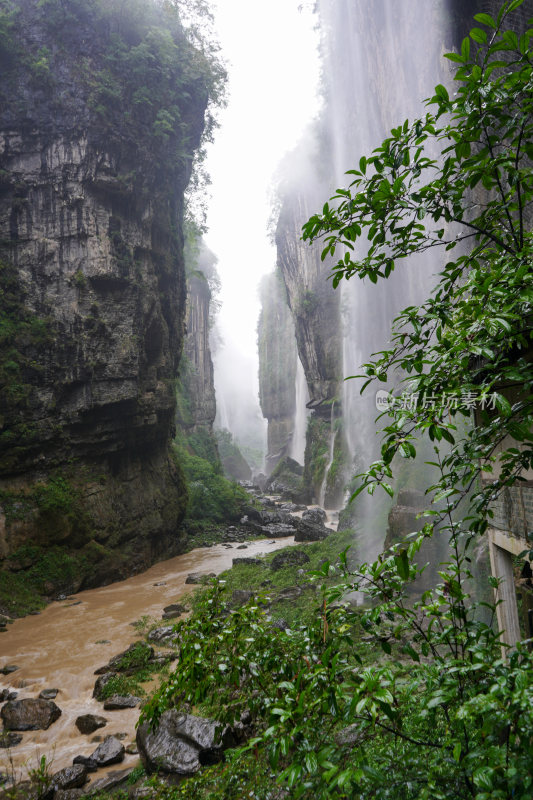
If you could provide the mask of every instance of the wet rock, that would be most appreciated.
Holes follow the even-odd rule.
[[[255,565],[262,565],[263,561],[260,559],[252,557],[237,557],[232,559],[233,566],[240,564]]]
[[[158,643],[164,641],[172,639],[177,639],[173,626],[163,626],[156,628],[149,633],[148,636],[149,641]]]
[[[9,689],[5,689],[1,691],[0,692],[0,702],[5,702],[11,700],[15,700],[18,695],[18,693],[13,691]]]
[[[238,589],[233,591],[230,601],[230,605],[233,607],[238,607],[242,606],[251,600],[254,596],[251,590]]]
[[[154,654],[154,649],[149,645],[137,642],[131,645],[125,650],[111,658],[105,666],[101,667],[94,672],[95,675],[104,675],[108,673],[112,673],[121,672],[126,673],[147,662],[153,658]]]
[[[302,515],[302,520],[313,523],[318,525],[322,525],[326,520],[327,516],[325,511],[321,508],[317,507],[318,508],[307,509]]]
[[[299,566],[310,562],[309,556],[301,550],[292,549],[276,554],[271,563],[271,568],[273,571],[277,571],[287,566]]]
[[[108,721],[105,717],[89,713],[76,717],[75,724],[80,733],[87,735],[92,733],[96,730],[105,726]]]
[[[125,752],[130,755],[136,755],[138,754],[138,750],[136,742],[130,742],[125,748]]]
[[[248,549],[248,545],[242,544],[235,548],[240,550],[244,549]]]
[[[120,696],[122,695],[113,695],[104,701],[104,710],[121,710],[135,707],[142,702],[142,698],[131,695]]]
[[[88,772],[94,772],[98,769],[98,765],[90,758],[82,755],[77,755],[73,760],[73,765],[81,765],[85,767]]]
[[[14,747],[21,743],[23,738],[22,735],[8,731],[0,732],[0,749],[6,749]]]
[[[187,775],[196,773],[202,764],[214,763],[222,758],[223,751],[236,743],[228,726],[222,726],[213,720],[180,713],[175,710],[168,710],[161,715],[159,727],[152,732],[147,722],[138,728],[136,740],[142,763],[149,772],[159,771],[172,774]]]
[[[187,577],[185,583],[191,585],[203,583],[209,579],[216,577],[215,573],[204,574],[196,572],[197,573],[190,573]]]
[[[276,600],[281,601],[293,600],[297,598],[302,594],[302,588],[295,586],[293,587],[288,587],[280,591],[276,597]]]
[[[263,512],[258,510],[252,506],[246,506],[243,510],[243,512],[247,522],[249,521],[256,522],[262,525],[263,521]],[[244,524],[243,522],[241,519],[241,523]]]
[[[112,771],[102,778],[93,782],[86,793],[88,796],[102,793],[108,793],[124,785],[133,770],[133,766],[125,769]]]
[[[93,697],[100,701],[104,700],[103,690],[109,681],[116,676],[116,672],[108,672],[101,675],[97,678],[93,691]]]
[[[174,603],[164,607],[163,611],[166,613],[173,613],[180,614],[187,613],[189,609],[182,604],[178,603]]]
[[[109,736],[99,745],[89,758],[99,767],[105,767],[123,761],[125,754],[125,746],[114,736]]]
[[[165,581],[161,581],[154,583],[153,586],[157,587],[161,586],[165,586],[167,585]]]
[[[267,537],[284,538],[296,535],[296,528],[291,525],[293,524],[275,523],[270,523],[270,524],[263,526],[258,532]]]
[[[59,692],[59,690],[55,688],[45,689],[40,692],[38,696],[40,699],[51,700],[55,699],[55,698]]]
[[[295,522],[297,530],[295,536],[295,541],[319,541],[325,539],[332,532],[327,528],[317,524],[300,519],[295,518]]]
[[[17,665],[5,665],[4,667],[0,668],[0,673],[4,675],[8,675],[20,669]]]
[[[54,796],[54,800],[79,800],[80,797],[85,796],[86,791],[79,789],[69,789],[67,790],[56,790]]]
[[[88,779],[87,768],[81,764],[77,764],[63,769],[53,775],[51,781],[52,786],[54,786],[56,790],[64,790],[80,788],[86,783]]]
[[[6,730],[24,731],[29,730],[46,730],[58,719],[62,712],[60,708],[52,701],[48,700],[28,698],[28,699],[9,701],[2,707],[0,713],[4,726]]]

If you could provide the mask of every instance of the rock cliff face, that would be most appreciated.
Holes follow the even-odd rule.
[[[188,277],[187,290],[186,333],[182,362],[180,368],[186,403],[178,407],[177,421],[179,426],[189,433],[204,429],[210,436],[216,413],[216,402],[212,362],[209,339],[210,333],[210,315],[211,293],[207,280],[202,272]]]
[[[200,139],[207,96],[202,71],[191,66],[194,54],[177,21],[150,2],[128,17],[119,4],[53,0],[38,4],[21,0],[10,13],[4,12],[0,57],[3,74],[0,103],[0,284],[4,299],[1,334],[0,557],[5,559],[29,543],[49,547],[58,544],[90,555],[86,583],[95,583],[146,566],[151,560],[178,547],[177,527],[186,502],[182,474],[168,451],[175,418],[174,382],[184,338],[185,285],[181,220],[184,190],[190,176],[191,156]]]
[[[289,454],[294,433],[295,403],[296,397],[295,388],[297,355],[294,323],[287,303],[285,286],[279,273],[274,273],[263,278],[260,291],[261,311],[258,326],[259,372],[259,396],[261,409],[264,417],[268,420],[266,470],[269,475],[280,459]]]
[[[278,263],[287,291],[287,301],[293,317],[298,352],[305,372],[310,398],[308,406],[329,417],[329,409],[323,407],[323,403],[337,397],[342,366],[341,360],[340,317],[340,295],[332,289],[331,283],[326,280],[330,270],[320,259],[321,247],[310,246],[301,241],[301,228],[316,208],[317,192],[308,191],[295,189],[286,195],[281,211],[276,232]]]

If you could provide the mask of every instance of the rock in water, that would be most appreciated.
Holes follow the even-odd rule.
[[[123,761],[125,754],[125,747],[115,736],[108,736],[97,748],[91,755],[89,758],[99,767],[105,767]]]
[[[326,512],[322,508],[316,507],[318,508],[307,509],[302,515],[302,519],[305,521],[311,522],[315,524],[322,525],[325,521],[327,517]]]
[[[10,701],[5,704],[0,711],[0,715],[6,730],[22,731],[31,730],[46,730],[58,719],[62,712],[60,708],[52,701],[48,700],[28,698],[29,699]]]
[[[102,716],[94,715],[95,714],[87,714],[78,716],[75,722],[77,729],[83,734],[90,734],[107,724],[108,720]]]
[[[22,739],[23,739],[22,735],[8,731],[0,732],[0,749],[9,749],[21,743]]]
[[[116,677],[116,673],[112,672],[108,672],[101,675],[97,678],[93,691],[93,697],[101,702],[105,699],[104,696],[103,691],[108,682],[113,678]]]
[[[236,743],[228,726],[223,726],[213,720],[180,713],[174,709],[163,712],[157,729],[153,732],[147,722],[138,728],[136,740],[141,760],[148,772],[160,771],[171,774],[188,775],[196,773],[202,764],[212,763],[221,759],[223,751]]]
[[[327,528],[317,524],[300,519],[295,518],[295,522],[297,529],[295,536],[295,541],[299,542],[302,541],[319,541],[325,539],[332,532]]]
[[[52,689],[45,689],[40,692],[39,697],[40,699],[51,700],[55,699],[55,698],[59,692],[59,690],[55,688],[50,688]]]
[[[54,774],[51,781],[56,790],[63,790],[79,788],[85,784],[88,778],[87,769],[83,764],[77,764],[66,768]]]
[[[131,695],[120,696],[122,695],[113,695],[104,701],[104,710],[119,710],[133,708],[140,704],[142,702],[142,698]]]

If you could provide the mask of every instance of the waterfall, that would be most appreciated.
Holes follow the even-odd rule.
[[[310,412],[306,405],[309,399],[309,394],[305,377],[304,369],[299,357],[297,357],[297,362],[295,382],[295,403],[294,426],[292,437],[290,452],[290,456],[300,464],[304,463],[306,440],[306,436],[307,420]]]
[[[388,135],[391,127],[424,114],[423,99],[431,95],[436,83],[450,83],[450,68],[442,55],[453,34],[447,0],[430,3],[425,0],[374,0],[371,4],[366,0],[320,0],[319,7],[325,37],[324,57],[327,80],[329,129],[333,162],[335,188],[345,186],[350,180],[344,173],[353,167]],[[342,282],[342,352],[344,377],[360,373],[360,365],[389,344],[391,323],[402,308],[422,301],[430,291],[442,254],[418,256],[401,262],[390,278],[376,286],[356,278]],[[342,397],[345,438],[352,463],[352,471],[364,470],[379,453],[379,440],[377,436],[375,394],[370,388],[360,396],[361,380],[348,380],[343,383]],[[389,504],[381,505],[361,494],[357,500],[356,521],[359,539],[366,559],[375,557],[382,547]],[[419,36],[424,30],[423,47]]]
[[[334,424],[335,422],[335,403],[333,400],[331,407],[329,439],[330,437],[329,449],[329,453],[319,494],[319,506],[325,509],[326,503],[326,496],[328,479],[330,471],[334,458],[336,434],[337,434]]]

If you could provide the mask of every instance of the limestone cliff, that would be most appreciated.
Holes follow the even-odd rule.
[[[199,252],[190,253],[191,248],[186,248],[187,278],[186,330],[183,354],[179,369],[176,422],[178,427],[178,432],[193,451],[213,463],[218,463],[219,458],[213,428],[216,412],[216,402],[213,365],[210,346],[211,326],[214,300],[210,286],[218,283],[218,277],[215,266],[216,257],[199,241],[192,249]]]
[[[177,529],[187,497],[180,469],[169,453],[175,415],[174,383],[184,336],[185,286],[182,232],[183,193],[190,176],[192,155],[202,133],[207,96],[205,64],[187,41],[175,13],[156,4],[63,0],[21,1],[1,8],[0,64],[2,71],[0,106],[0,286],[4,299],[1,334],[0,557],[9,568],[22,545],[60,546],[83,553],[85,567],[78,576],[87,586],[138,569],[179,547]]]
[[[258,326],[259,373],[259,396],[261,409],[264,417],[268,420],[266,470],[269,475],[280,459],[289,454],[294,433],[296,364],[297,356],[294,323],[287,304],[286,291],[280,273],[276,272],[264,277],[260,288],[261,310]]]

